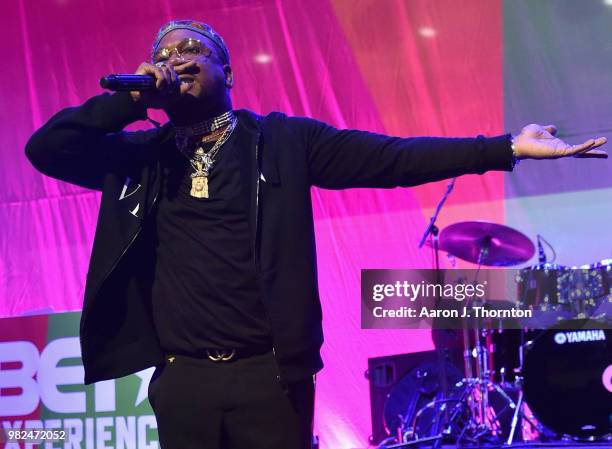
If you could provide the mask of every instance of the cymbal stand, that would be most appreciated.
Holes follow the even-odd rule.
[[[509,404],[514,402],[500,387],[489,379],[491,374],[488,361],[488,350],[482,341],[482,337],[478,320],[472,334],[470,327],[466,321],[462,331],[464,346],[464,371],[465,377],[459,385],[465,387],[459,401],[459,407],[455,407],[452,420],[448,423],[446,432],[456,434],[458,444],[464,440],[477,444],[484,438],[496,438],[500,427],[495,412],[491,407],[489,401],[489,391],[495,391],[503,397]],[[478,266],[474,281],[477,281],[480,270],[488,255],[490,246],[490,238],[485,238],[482,242],[478,260]],[[467,307],[473,306],[474,300],[470,299]],[[459,423],[458,420],[466,417],[465,422]],[[473,337],[473,346],[471,341]]]
[[[463,437],[471,443],[478,443],[485,438],[498,440],[501,432],[501,425],[497,416],[507,407],[513,410],[513,416],[506,444],[511,444],[514,440],[519,420],[519,416],[537,428],[532,419],[523,412],[523,392],[519,387],[519,397],[516,403],[504,390],[501,385],[491,380],[491,371],[489,365],[489,355],[488,350],[482,339],[486,338],[488,331],[480,330],[480,322],[478,318],[473,335],[474,341],[473,349],[470,350],[470,341],[467,321],[463,331],[463,336],[465,345],[464,360],[465,377],[462,382],[466,387],[460,400],[465,406],[469,414],[467,422],[463,425],[456,442],[460,444]],[[488,254],[490,239],[486,238],[482,242],[482,247],[478,259],[478,268],[474,282],[477,281],[479,271]],[[490,405],[489,393],[494,391],[499,394],[506,404],[504,408],[498,412]],[[521,348],[519,373],[522,368],[522,344]],[[475,357],[475,370],[472,369],[472,362]]]
[[[491,382],[487,348],[482,343],[479,321],[477,321],[473,334],[473,349],[470,344],[470,330],[466,319],[465,325],[462,331],[464,344],[464,365],[465,377],[461,382],[466,386],[461,401],[469,411],[469,418],[460,432],[459,440],[469,434],[468,439],[476,443],[483,437],[487,435],[494,436],[498,426],[496,417],[489,404],[489,391],[495,389],[505,394],[501,388]],[[488,255],[490,244],[490,238],[484,238],[482,243],[478,259],[478,266],[474,281],[477,281],[480,270]],[[470,299],[468,306],[472,307],[474,300]]]

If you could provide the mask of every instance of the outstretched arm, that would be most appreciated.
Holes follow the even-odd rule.
[[[570,156],[583,157],[607,157],[607,153],[593,149],[605,143],[605,138],[591,139],[583,144],[572,146],[552,136],[555,127],[542,127],[538,125],[529,125],[513,139],[509,134],[490,138],[479,136],[475,138],[450,138],[428,137],[399,138],[355,130],[340,130],[313,119],[293,117],[288,119],[290,124],[306,143],[311,184],[319,187],[335,189],[358,187],[390,188],[412,186],[466,174],[481,174],[490,170],[512,170],[516,160],[527,158],[554,158]]]
[[[401,138],[355,130],[340,130],[315,120],[304,118],[290,118],[289,120],[300,133],[302,140],[306,142],[309,172],[312,185],[325,188],[336,189],[360,187],[382,188],[407,187],[470,173],[483,173],[488,170],[512,170],[513,160],[510,135],[487,138],[481,136],[474,138],[451,138],[421,137]]]

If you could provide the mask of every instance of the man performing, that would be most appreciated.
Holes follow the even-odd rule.
[[[99,95],[76,107],[59,112],[31,137],[25,152],[34,166],[48,176],[103,192],[96,234],[87,278],[80,333],[86,384],[116,378],[156,365],[148,394],[157,419],[162,449],[302,449],[310,446],[315,374],[322,366],[319,350],[323,342],[310,188],[381,188],[406,187],[470,173],[511,169],[522,158],[607,157],[595,148],[605,143],[604,137],[572,146],[554,137],[554,126],[527,125],[517,136],[504,135],[491,138],[399,138],[352,130],[339,130],[315,120],[276,113],[260,116],[245,110],[233,110],[230,93],[234,80],[225,41],[209,25],[192,21],[172,21],[161,28],[153,44],[152,61],[141,64],[135,73],[155,77],[156,90]],[[126,125],[146,118],[148,108],[165,110],[170,120],[166,125],[142,132],[122,132]]]

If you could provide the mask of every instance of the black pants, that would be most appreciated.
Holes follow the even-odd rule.
[[[177,355],[163,366],[157,367],[149,386],[148,396],[157,420],[161,449],[310,449],[314,401],[314,384],[312,378],[293,384],[283,385],[277,380],[278,370],[272,353],[226,362],[215,362],[208,360]]]

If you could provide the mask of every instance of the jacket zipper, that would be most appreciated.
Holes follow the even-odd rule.
[[[255,234],[254,251],[255,265],[260,282],[260,288],[263,283],[261,277],[258,251],[259,223],[259,206],[260,184],[261,173],[259,167],[259,143],[261,134],[258,134],[255,149],[256,175],[256,197],[255,220]],[[272,350],[274,361],[276,365],[278,373],[277,377],[277,381],[282,384],[282,379],[280,373],[280,366],[278,362],[276,350],[274,346],[274,338],[271,334],[272,342]],[[270,317],[267,309],[264,303],[264,311],[272,334],[272,329]]]

